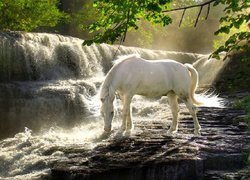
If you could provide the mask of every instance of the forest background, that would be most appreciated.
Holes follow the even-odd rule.
[[[211,53],[223,45],[227,40],[231,41],[226,43],[227,47],[231,43],[237,43],[239,36],[232,37],[234,33],[245,32],[240,38],[249,40],[249,4],[248,0],[234,0],[230,1],[226,0],[220,1],[211,1],[211,8],[208,10],[204,8],[199,16],[200,7],[186,9],[185,14],[182,19],[182,11],[166,12],[164,16],[172,18],[170,23],[170,21],[163,25],[161,22],[153,22],[144,18],[136,22],[136,27],[130,26],[125,40],[122,44],[128,46],[133,46],[152,49],[168,50],[198,53]],[[106,30],[98,30],[102,28],[97,26],[93,28],[93,24],[103,19],[109,20],[107,6],[113,7],[119,0],[112,1],[106,0],[97,1],[91,0],[52,0],[48,1],[40,0],[36,1],[28,0],[19,0],[15,1],[5,0],[0,0],[0,30],[4,31],[9,30],[41,32],[57,33],[77,37],[86,40],[94,38],[98,31],[104,32]],[[168,0],[156,1],[138,1],[143,2],[146,8],[145,15],[148,11],[147,7],[154,14],[158,15],[160,4],[164,4],[165,9],[172,9],[200,4],[209,1],[197,0],[178,0],[172,1]],[[126,8],[131,8],[132,1],[127,1],[128,7]],[[116,38],[114,43],[118,44],[121,42]],[[198,16],[198,22],[196,28],[194,25]],[[121,36],[124,30],[117,36]],[[110,42],[108,39],[103,39],[101,42],[106,40]],[[223,48],[220,50],[231,50]],[[219,30],[218,34],[213,34]],[[122,11],[120,14],[124,14]]]

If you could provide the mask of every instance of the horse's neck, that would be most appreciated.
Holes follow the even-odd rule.
[[[115,77],[118,70],[121,65],[126,62],[132,58],[138,58],[138,56],[136,55],[131,55],[133,56],[129,56],[124,59],[120,59],[120,61],[112,67],[110,71],[108,73],[103,84],[102,89],[102,96],[106,96],[104,95],[108,94],[112,101],[115,97],[116,85],[114,84],[113,79]]]
[[[107,75],[105,80],[102,86],[102,90],[101,92],[102,96],[106,96],[107,95],[113,100],[115,96],[115,88],[114,88],[112,83],[113,77],[113,72],[109,72],[108,75]]]

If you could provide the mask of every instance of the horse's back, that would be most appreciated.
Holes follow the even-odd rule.
[[[134,80],[136,78],[144,79],[146,77],[148,82],[150,79],[154,79],[154,82],[157,82],[157,79],[160,80],[167,78],[169,78],[173,80],[182,78],[186,76],[188,72],[187,68],[182,64],[176,61],[172,60],[146,60],[139,57],[135,57],[137,58],[132,58],[128,59],[123,62],[121,62],[118,72],[118,74],[122,75],[124,78],[129,76],[133,76]]]
[[[173,60],[152,60],[154,61],[145,60],[139,57],[133,57],[135,58],[130,58],[120,62],[116,68],[115,79],[115,83],[120,90],[125,91],[132,91],[136,94],[148,96],[156,96],[165,95],[169,91],[177,89],[182,89],[182,86],[186,86],[185,83],[187,83],[189,79],[187,70],[184,65],[180,63]]]

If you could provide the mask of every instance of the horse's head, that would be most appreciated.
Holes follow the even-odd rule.
[[[101,100],[102,104],[101,109],[101,115],[103,116],[104,120],[104,131],[106,132],[110,132],[111,130],[112,118],[113,120],[114,112],[113,99],[108,96],[104,97],[102,97]]]

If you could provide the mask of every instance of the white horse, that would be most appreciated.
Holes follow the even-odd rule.
[[[154,97],[167,96],[171,109],[173,117],[171,126],[167,133],[176,133],[178,129],[178,117],[179,109],[177,99],[178,97],[183,100],[193,118],[194,124],[194,134],[199,136],[201,127],[200,126],[196,114],[196,108],[194,104],[199,105],[200,104],[194,97],[198,82],[198,73],[191,64],[186,64],[184,65],[173,60],[157,60],[151,61],[142,59],[139,55],[132,55],[121,58],[118,63],[114,65],[108,73],[104,82],[102,85],[100,93],[100,97],[102,104],[101,113],[104,118],[104,132],[109,133],[111,129],[112,120],[114,115],[114,110],[113,103],[116,93],[120,96],[123,104],[122,120],[121,131],[130,131],[133,126],[131,116],[131,109],[130,107],[131,101],[134,95],[140,95],[148,97]]]

